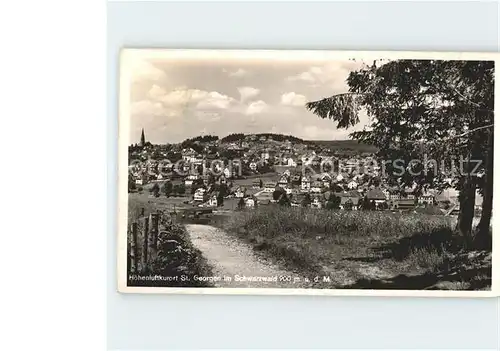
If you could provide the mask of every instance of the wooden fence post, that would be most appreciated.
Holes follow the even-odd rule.
[[[131,273],[133,273],[132,266],[132,242],[131,238],[130,231],[127,231],[127,276]]]
[[[133,222],[135,223],[132,223],[132,237],[131,244],[130,261],[131,265],[130,268],[132,273],[137,273],[138,269],[137,270],[138,265],[137,238],[137,232],[138,226],[137,222]]]
[[[143,234],[142,261],[142,271],[143,273],[147,273],[148,269],[148,261],[149,263],[148,256],[148,247],[149,227],[149,219],[148,217],[144,218]]]
[[[159,214],[157,213],[152,213],[150,214],[151,220],[151,226],[150,247],[150,258],[152,259],[156,258],[157,250],[157,243],[159,231]]]

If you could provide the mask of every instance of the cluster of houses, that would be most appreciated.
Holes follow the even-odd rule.
[[[283,189],[292,206],[300,206],[306,196],[310,201],[310,207],[323,208],[333,194],[340,199],[339,208],[358,210],[368,202],[374,209],[407,209],[432,205],[447,200],[456,206],[457,202],[457,194],[439,193],[431,188],[417,194],[413,188],[390,187],[382,181],[372,182],[373,179],[380,179],[380,170],[371,154],[361,154],[353,158],[336,155],[329,149],[311,149],[308,145],[287,140],[277,142],[264,136],[251,135],[235,142],[221,143],[219,139],[198,144],[197,151],[190,147],[180,148],[178,143],[173,150],[181,163],[164,162],[161,158],[169,155],[168,151],[145,147],[134,152],[142,157],[129,165],[129,177],[136,185],[173,180],[184,183],[187,194],[194,186],[193,201],[198,205],[214,207],[220,205],[220,196],[215,185],[227,184],[230,189],[224,196],[240,198],[247,208],[276,202],[273,195],[277,189]],[[233,165],[227,155],[234,155],[238,160],[238,165]],[[152,158],[147,156],[153,153],[159,153],[161,157]],[[267,174],[262,180],[258,177],[263,173]],[[276,174],[270,181],[269,173]],[[241,185],[232,186],[233,181]]]
[[[221,146],[215,141],[203,147],[206,153],[196,151],[192,148],[185,148],[179,151],[179,158],[175,163],[166,160],[167,153],[163,152],[165,159],[157,159],[147,158],[143,160],[136,159],[129,167],[129,174],[137,185],[143,185],[150,182],[163,180],[174,177],[185,177],[186,186],[198,176],[207,172],[200,172],[200,168],[228,178],[233,178],[256,175],[273,171],[279,167],[291,169],[300,168],[309,168],[313,169],[326,168],[333,169],[334,165],[339,173],[350,174],[355,172],[379,176],[379,167],[368,168],[359,166],[369,164],[374,160],[368,155],[362,158],[342,158],[332,155],[329,149],[317,154],[315,150],[309,151],[305,145],[286,142],[271,144],[254,144],[244,141],[237,143],[228,143]],[[225,152],[234,152],[234,159],[220,156]],[[151,153],[156,151],[144,149],[139,154]],[[350,188],[355,188],[357,182],[353,181]]]
[[[314,208],[324,208],[333,195],[339,199],[338,208],[346,210],[358,210],[370,205],[370,209],[379,210],[409,210],[419,207],[425,207],[448,201],[453,205],[452,210],[458,212],[456,192],[438,192],[430,188],[417,194],[413,188],[391,187],[379,184],[378,186],[370,185],[366,182],[358,181],[339,175],[335,177],[327,173],[316,176],[310,175],[292,174],[288,169],[274,181],[263,181],[257,177],[249,183],[230,187],[226,198],[232,197],[240,199],[240,203],[249,208],[278,202],[275,196],[277,189],[287,195],[291,207],[304,206],[304,199],[308,197],[307,206]],[[193,195],[193,201],[200,206],[215,207],[219,205],[217,193],[212,186],[198,188]],[[227,181],[222,178],[217,183]]]
[[[274,202],[270,197],[277,189],[282,189],[289,196],[292,206],[299,206],[306,195],[311,199],[311,207],[322,208],[332,195],[340,198],[340,209],[348,208],[355,210],[359,209],[363,201],[369,201],[374,209],[409,209],[418,206],[424,206],[433,205],[440,201],[445,200],[453,201],[457,194],[449,196],[430,189],[424,191],[417,196],[414,189],[384,186],[384,185],[374,186],[357,179],[347,179],[340,174],[335,177],[327,173],[317,176],[296,174],[292,175],[289,171],[285,171],[275,182],[268,181],[262,184],[261,180],[255,180],[252,185],[252,189],[260,190],[256,196],[257,200]],[[249,190],[241,186],[239,194]],[[247,196],[255,197],[255,193]]]

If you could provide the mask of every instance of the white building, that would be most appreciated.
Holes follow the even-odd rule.
[[[309,177],[307,176],[303,176],[301,180],[301,190],[306,191],[310,190],[311,186],[311,181]]]
[[[250,208],[255,207],[255,200],[252,198],[246,198],[245,201],[245,206]]]
[[[354,190],[352,189],[357,189],[358,185],[358,183],[354,181],[350,181],[347,185],[349,189]]]
[[[287,165],[287,166],[291,167],[295,167],[297,166],[297,162],[292,158],[288,158],[286,163]]]
[[[319,181],[314,181],[311,186],[310,191],[314,193],[321,193],[323,189],[323,183]]]
[[[208,206],[215,207],[217,207],[217,198],[215,194],[211,196],[208,202]]]
[[[316,154],[314,151],[310,154],[306,154],[302,156],[301,155],[301,160],[303,165],[308,165],[312,164],[316,156]]]
[[[199,179],[199,176],[196,174],[191,174],[186,177],[184,182],[185,184],[185,186],[190,186],[192,185],[194,181]]]
[[[264,192],[271,192],[271,193],[275,191],[276,187],[277,186],[273,183],[267,182],[269,183],[264,184]]]
[[[243,198],[244,197],[246,193],[246,189],[241,187],[239,188],[235,191],[235,197],[239,198]]]
[[[206,190],[203,188],[199,188],[195,191],[194,196],[194,201],[196,201],[203,202],[205,199]]]
[[[314,208],[322,208],[322,203],[318,197],[314,197],[314,198],[311,203],[311,207]]]
[[[182,158],[184,162],[192,162],[196,160],[196,152],[191,148],[187,149],[182,150]]]
[[[422,194],[418,199],[418,203],[421,204],[433,204],[434,202],[434,196],[431,194]]]

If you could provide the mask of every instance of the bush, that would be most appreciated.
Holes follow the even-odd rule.
[[[174,195],[176,195],[180,196],[185,195],[186,189],[185,185],[184,184],[181,184],[173,186],[173,191],[172,191]]]
[[[160,196],[159,195],[160,188],[158,184],[159,183],[155,183],[151,189],[150,190],[151,193],[156,197]]]
[[[411,250],[410,254],[405,261],[406,264],[412,268],[417,269],[421,268],[431,272],[435,273],[443,269],[446,262],[448,261],[449,257],[448,253],[444,250],[439,251],[435,249],[431,248],[419,248]]]
[[[212,276],[211,269],[200,251],[194,247],[184,226],[173,222],[170,216],[163,214],[161,217],[160,233],[158,235],[158,249],[156,255],[148,266],[148,274],[155,275],[160,275],[168,277],[180,277],[175,281],[163,281],[161,280],[151,281],[129,280],[128,286],[161,286],[180,287],[184,286],[197,287],[210,286],[210,284],[203,282],[199,282],[192,279],[184,281],[180,279],[181,274],[191,278],[195,275],[202,276]],[[138,252],[142,252],[143,239],[142,230],[142,223],[138,223]]]
[[[162,189],[165,196],[169,197],[172,194],[173,188],[172,182],[168,181],[163,185],[163,189]]]
[[[136,189],[136,184],[134,179],[129,175],[128,184],[128,191],[130,192],[134,192]]]
[[[240,198],[239,202],[238,203],[238,209],[244,209],[245,207],[245,202],[243,198]]]

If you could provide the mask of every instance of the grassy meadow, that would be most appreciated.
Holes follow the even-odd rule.
[[[244,211],[236,213],[221,224],[225,230],[253,244],[254,248],[285,266],[307,276],[316,275],[326,275],[331,277],[333,283],[326,283],[326,287],[365,289],[439,289],[466,290],[489,289],[491,285],[491,255],[487,252],[470,252],[464,249],[463,241],[453,231],[450,219],[444,216],[417,214],[397,214],[384,212],[352,211],[332,211],[298,208],[281,208],[277,206],[260,207],[253,211]]]

